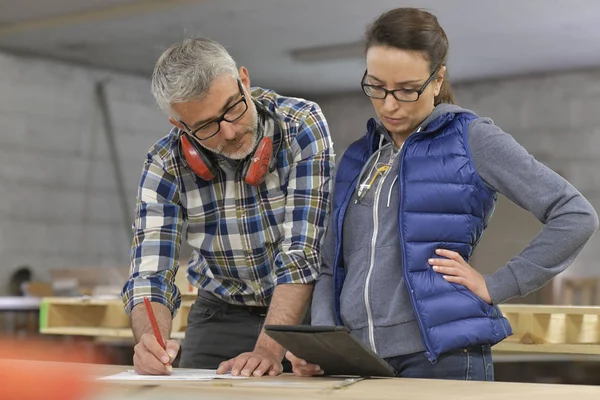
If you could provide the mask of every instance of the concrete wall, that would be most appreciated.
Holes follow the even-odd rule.
[[[124,214],[118,194],[113,161],[109,155],[106,135],[94,93],[96,82],[106,80],[106,90],[125,186],[128,215],[132,215],[143,159],[149,147],[169,130],[167,119],[156,108],[150,93],[148,80],[39,60],[0,55],[0,194],[0,283],[0,295],[6,291],[6,279],[19,265],[30,265],[37,279],[47,278],[49,269],[68,267],[103,267],[110,274],[109,267],[127,267],[131,234],[131,221],[124,221]]]

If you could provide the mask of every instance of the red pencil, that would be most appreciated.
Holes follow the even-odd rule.
[[[148,298],[144,297],[144,301],[147,312],[156,338],[161,347],[166,351],[166,343],[163,339],[160,331],[150,302]],[[172,366],[170,362],[165,365],[168,367]]]

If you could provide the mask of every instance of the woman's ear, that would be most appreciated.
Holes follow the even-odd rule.
[[[447,68],[444,64],[439,70],[435,79],[434,80],[434,96],[436,97],[440,94],[442,85],[444,81]]]

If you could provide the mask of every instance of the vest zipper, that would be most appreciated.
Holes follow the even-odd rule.
[[[373,351],[377,353],[374,336],[374,325],[372,313],[370,305],[369,289],[370,285],[370,280],[375,261],[376,245],[378,233],[378,214],[379,200],[383,184],[391,168],[388,168],[381,177],[377,185],[373,203],[373,211],[374,231],[371,242],[371,258],[369,268],[366,279],[364,297],[368,320],[368,324],[369,342]],[[396,156],[392,153],[391,161]]]

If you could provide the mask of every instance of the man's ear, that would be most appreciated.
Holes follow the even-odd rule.
[[[249,73],[246,67],[242,66],[239,68],[239,72],[240,80],[245,88],[249,91],[250,91],[251,83],[249,75]]]

